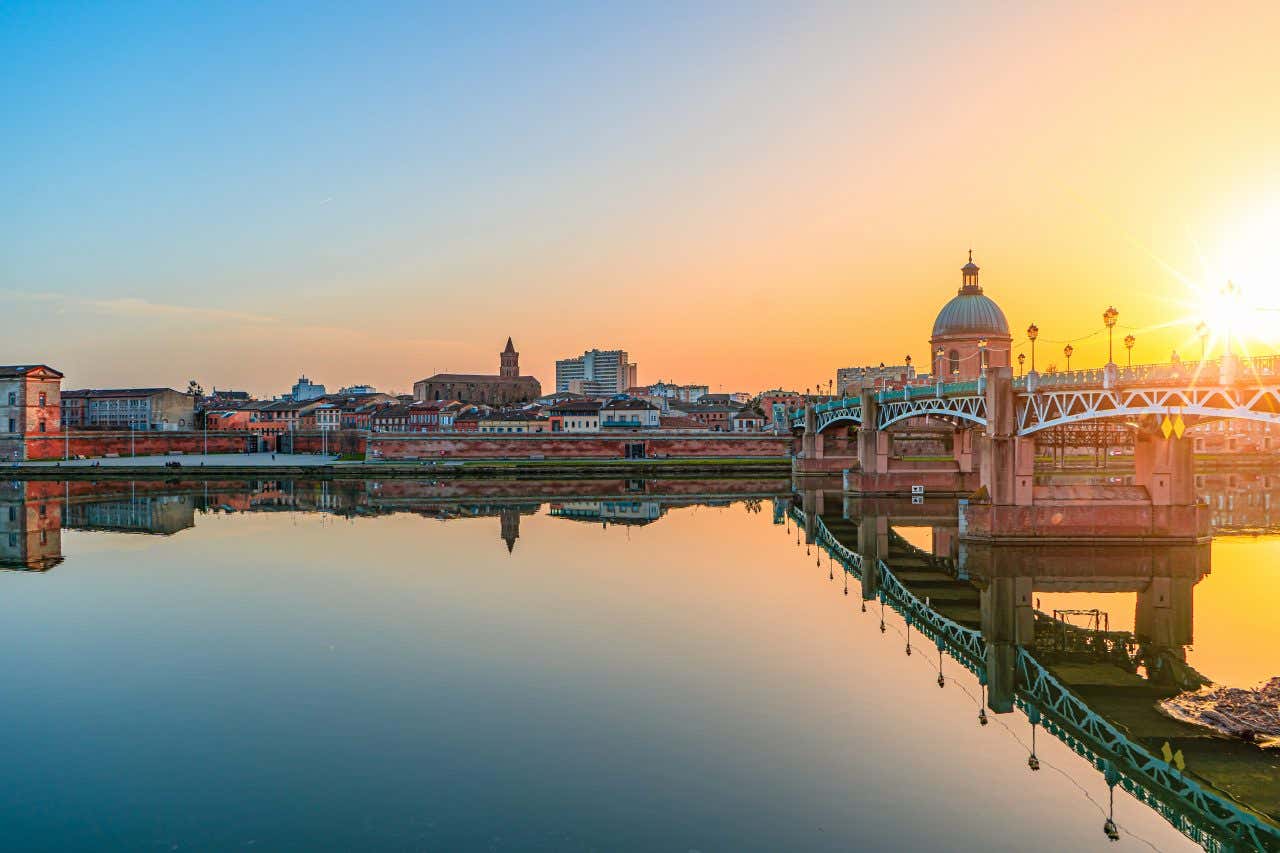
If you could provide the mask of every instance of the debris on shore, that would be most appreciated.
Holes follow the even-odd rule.
[[[1168,715],[1181,721],[1210,728],[1229,736],[1242,739],[1264,748],[1280,748],[1280,675],[1254,689],[1222,686],[1206,687],[1198,691],[1184,693],[1159,703],[1161,710]]]

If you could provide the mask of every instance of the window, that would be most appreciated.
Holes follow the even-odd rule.
[[[8,432],[13,433],[17,431],[16,426],[16,420],[13,418],[8,418]]]
[[[47,405],[47,392],[40,392],[38,396],[38,404],[41,408]]]
[[[949,354],[949,360],[950,374],[954,376],[960,371],[960,356],[957,350],[952,350]]]
[[[12,406],[16,405],[17,399],[17,393],[12,391],[8,393],[8,405]]]

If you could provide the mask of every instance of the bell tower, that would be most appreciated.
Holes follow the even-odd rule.
[[[500,355],[500,370],[499,375],[504,378],[516,378],[520,376],[519,365],[519,353],[515,350],[512,339],[509,337],[504,350]]]
[[[959,293],[978,294],[982,294],[982,289],[979,283],[979,266],[974,263],[972,255],[972,250],[970,248],[969,253],[968,262],[962,268],[962,286]]]

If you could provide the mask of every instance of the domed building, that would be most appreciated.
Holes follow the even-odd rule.
[[[930,342],[930,348],[935,376],[946,381],[965,381],[978,379],[984,366],[990,368],[1011,366],[1011,349],[1012,339],[1006,317],[997,303],[983,293],[979,280],[979,267],[974,263],[971,250],[968,261],[962,268],[962,285],[957,294],[942,308],[935,321]]]

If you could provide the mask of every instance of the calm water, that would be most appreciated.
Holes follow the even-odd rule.
[[[974,850],[1195,849],[1151,809],[1117,792],[1120,844],[1110,846],[1101,831],[1108,788],[1092,766],[1043,733],[1037,745],[1045,770],[1027,770],[1027,719],[1015,713],[978,727],[977,680],[948,660],[946,689],[938,689],[936,652],[904,655],[901,619],[891,614],[886,634],[827,563],[797,544],[794,526],[776,525],[771,500],[742,500],[721,486],[715,504],[636,497],[623,501],[522,500],[428,501],[370,482],[337,494],[308,492],[305,503],[348,513],[292,510],[294,487],[97,496],[55,490],[23,503],[19,488],[4,496],[34,571],[0,571],[0,662],[6,687],[0,709],[0,849],[640,849],[644,850],[923,849]],[[1275,674],[1260,664],[1230,665],[1250,643],[1276,643],[1275,624],[1229,626],[1225,613],[1240,594],[1236,565],[1274,565],[1275,540],[1232,541],[1196,593],[1197,649],[1205,669],[1248,680]]]

